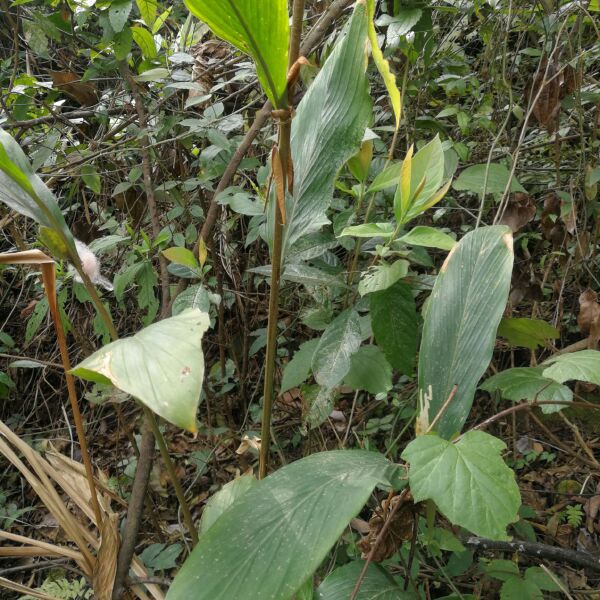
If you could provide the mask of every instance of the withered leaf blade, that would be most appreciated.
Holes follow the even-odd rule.
[[[94,567],[92,580],[95,597],[98,600],[111,600],[117,565],[117,558],[119,547],[119,536],[117,526],[118,516],[117,512],[106,516],[105,517],[102,524],[101,533],[101,543]]]
[[[600,340],[600,305],[597,301],[597,293],[590,289],[587,289],[579,295],[579,303],[580,309],[577,318],[578,325],[582,333],[588,335],[588,349],[596,349]]]
[[[521,192],[517,192],[512,195],[505,210],[500,223],[510,227],[514,234],[521,229],[531,221],[535,215],[536,208],[530,196]]]
[[[49,71],[50,76],[55,86],[77,102],[82,106],[92,106],[98,102],[98,92],[95,85],[91,82],[82,82],[80,76],[70,71]]]

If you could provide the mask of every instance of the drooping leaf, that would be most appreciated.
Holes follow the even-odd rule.
[[[332,321],[324,332],[314,352],[312,359],[312,371],[318,384],[327,389],[331,389],[337,386],[343,379],[350,369],[352,356],[359,348],[362,340],[360,322],[358,314],[354,309],[348,309],[339,315]]]
[[[357,596],[356,600],[411,600],[415,597],[413,593],[402,589],[385,569],[376,564],[370,563]],[[316,590],[316,600],[346,600],[350,598],[364,565],[362,560],[354,560],[343,566],[336,569],[326,577]]]
[[[566,386],[561,384],[550,378],[543,375],[544,367],[526,367],[522,368],[514,368],[503,371],[492,376],[479,387],[487,392],[499,391],[503,398],[517,402],[522,400],[535,401],[564,401],[568,403],[572,401],[572,391]],[[565,406],[557,405],[542,405],[542,411],[548,413],[560,411]]]
[[[371,268],[363,274],[358,286],[358,290],[361,296],[371,293],[385,290],[407,275],[409,266],[408,261],[400,259],[391,264],[387,263],[382,263]]]
[[[319,341],[317,338],[303,343],[296,352],[291,360],[287,364],[284,369],[282,379],[280,394],[303,383],[307,378],[310,372],[313,355]]]
[[[398,129],[401,117],[401,94],[396,83],[396,77],[391,71],[388,60],[384,58],[383,53],[379,47],[374,23],[375,9],[375,0],[367,0],[367,7],[369,20],[368,29],[368,35],[371,47],[371,51],[374,62],[383,80],[389,95],[395,119],[395,128]]]
[[[481,196],[484,187],[487,164],[483,164],[473,165],[463,170],[453,184],[454,189],[460,191],[467,191]],[[492,162],[489,166],[487,182],[485,188],[487,194],[497,195],[503,193],[509,181],[510,173],[508,169],[503,165]],[[510,192],[527,192],[514,176],[511,181]]]
[[[284,244],[284,257],[288,254],[290,247],[299,239],[309,233],[316,231],[329,222],[325,213],[332,200],[335,179],[339,170],[359,149],[372,113],[365,68],[365,46],[368,22],[365,5],[358,3],[355,8],[347,30],[339,41],[300,103],[292,123],[292,153],[294,164],[294,195],[286,201],[287,223]]]
[[[409,376],[413,373],[414,363],[416,355],[418,330],[418,317],[414,298],[410,287],[405,282],[399,281],[387,289],[370,295],[371,323],[376,342],[382,348],[389,363],[397,370]]]
[[[200,535],[204,535],[223,513],[228,509],[246,493],[255,487],[258,482],[252,475],[247,475],[239,477],[228,483],[208,500],[202,512],[199,530]]]
[[[255,63],[260,83],[268,98],[275,107],[281,108],[287,105],[285,96],[287,80],[289,33],[288,4],[286,0],[263,0],[259,3],[254,0],[186,0],[186,4],[192,13],[207,24],[217,36],[229,42],[243,52],[251,56]]]
[[[370,345],[360,347],[358,351],[352,355],[350,369],[343,382],[355,390],[363,390],[374,395],[385,393],[389,391],[392,387],[392,370],[390,365],[381,349],[378,346]]]
[[[449,235],[435,228],[426,226],[416,226],[406,234],[397,239],[398,241],[409,245],[436,248],[444,250],[451,250],[457,241]]]
[[[72,369],[73,374],[84,379],[102,383],[109,383],[135,397],[153,411],[175,425],[192,431],[196,431],[196,415],[204,373],[204,360],[201,345],[202,336],[209,326],[208,315],[196,309],[190,309],[180,314],[150,325],[133,336],[115,341],[103,347]]]
[[[448,438],[460,431],[469,413],[478,381],[487,368],[491,359],[498,325],[502,316],[509,292],[513,260],[512,235],[509,228],[504,226],[482,227],[467,234],[450,252],[437,278],[424,315],[424,324],[419,361],[419,391],[420,413],[418,420],[418,431],[423,432],[434,419],[457,384],[457,390],[453,400],[440,418],[435,429],[442,437]]]
[[[397,469],[380,454],[362,451],[335,451],[314,454],[284,467],[255,485],[228,509],[200,539],[198,544],[177,575],[167,595],[167,600],[269,600],[273,598],[290,598],[317,568],[350,521],[362,507],[378,483],[390,483]]]
[[[600,351],[592,350],[584,350],[580,351],[552,357],[544,362],[541,366],[544,367],[543,375],[560,383],[571,380],[576,380],[594,384],[600,386]]]
[[[58,234],[66,245],[70,254],[76,253],[73,237],[66,223],[55,197],[42,181],[33,171],[25,155],[15,140],[6,132],[0,129],[0,200],[17,212],[34,220],[41,225]],[[66,258],[64,255],[58,258]]]
[[[509,524],[517,521],[521,498],[512,470],[502,460],[501,453],[506,447],[502,441],[484,432],[478,431],[469,431],[454,444],[435,435],[423,435],[410,442],[401,456],[410,463],[409,474],[410,488],[415,501],[432,500],[443,514],[455,525],[459,525],[476,534],[493,539],[507,540],[506,528]]]
[[[498,335],[507,339],[511,345],[523,347],[533,350],[539,347],[545,346],[547,340],[551,339],[555,339],[559,337],[559,331],[544,321],[536,319],[518,318],[503,318],[498,328]]]

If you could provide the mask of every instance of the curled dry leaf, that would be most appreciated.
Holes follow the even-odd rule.
[[[397,502],[405,502],[393,516],[390,524],[381,542],[378,546],[372,559],[375,562],[380,562],[390,557],[399,550],[405,540],[411,540],[415,518],[418,518],[418,506],[411,501],[408,501],[398,494],[389,501],[384,500],[382,504],[376,508],[369,522],[369,532],[359,541],[358,546],[362,553],[362,558],[367,559],[383,526]]]
[[[577,318],[577,322],[581,332],[588,336],[588,349],[596,349],[600,340],[600,305],[597,301],[597,293],[589,289],[580,294],[579,299],[580,310]]]
[[[80,76],[70,71],[48,71],[55,87],[63,92],[67,95],[72,98],[82,106],[94,106],[98,101],[98,92],[96,86],[91,82],[82,82]]]
[[[562,246],[565,238],[566,232],[564,224],[560,219],[561,211],[561,203],[559,198],[555,192],[549,192],[544,199],[544,208],[541,217],[541,226],[544,238],[550,241],[555,248]]]
[[[521,192],[517,192],[512,195],[500,222],[510,227],[514,234],[521,229],[535,217],[536,208],[532,199],[529,195]]]
[[[260,447],[261,439],[258,437],[251,437],[247,435],[244,435],[240,444],[236,451],[237,455],[241,455],[245,453],[249,450],[253,450],[260,453]]]

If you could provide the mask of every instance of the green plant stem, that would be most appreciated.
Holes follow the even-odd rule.
[[[267,475],[270,443],[271,422],[274,388],[275,361],[276,357],[280,275],[281,271],[283,236],[283,216],[278,202],[275,201],[275,212],[272,257],[271,283],[267,330],[267,341],[264,384],[263,393],[263,407],[261,429],[261,443],[259,457],[259,479],[263,479]],[[278,151],[282,169],[284,197],[288,186],[287,178],[288,168],[292,160],[290,144],[291,136],[291,110],[287,110],[289,99],[293,94],[293,83],[289,83],[287,93],[283,98],[284,105],[278,108],[283,109],[286,113],[284,117],[280,119],[279,128]],[[303,18],[304,14],[304,0],[294,0],[290,42],[288,71],[298,59]]]
[[[192,539],[192,547],[196,545],[198,541],[198,534],[192,518],[191,512],[187,503],[184,492],[176,472],[163,436],[158,427],[158,425],[153,413],[146,407],[144,407],[144,414],[147,422],[151,428],[157,443],[166,468],[172,483],[182,511],[184,520]]]

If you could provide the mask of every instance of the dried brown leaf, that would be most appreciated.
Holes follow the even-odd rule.
[[[70,71],[48,71],[55,87],[59,89],[72,98],[82,106],[92,106],[98,102],[98,92],[96,86],[91,82],[82,82],[80,76]]]
[[[532,220],[536,212],[536,207],[531,197],[527,194],[520,192],[516,192],[509,200],[508,204],[501,220],[501,224],[509,226],[512,230],[514,234],[521,229]]]
[[[117,526],[118,518],[117,514],[106,515],[103,521],[101,531],[101,541],[92,576],[92,582],[96,600],[111,600],[117,565],[117,559],[120,542]]]

